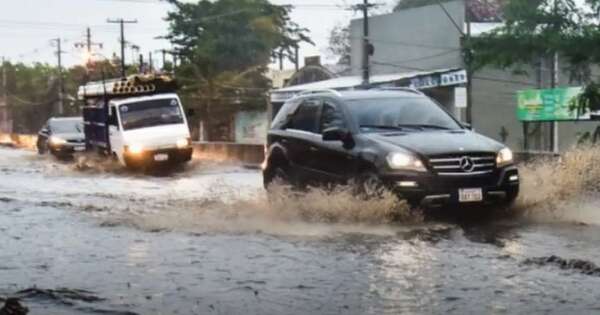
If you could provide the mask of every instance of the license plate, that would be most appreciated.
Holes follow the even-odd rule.
[[[167,161],[169,158],[168,154],[155,154],[154,156],[154,160],[157,161]]]
[[[483,200],[483,196],[482,189],[480,188],[471,188],[467,189],[459,189],[459,202],[463,203],[472,202],[479,202]]]
[[[74,151],[79,152],[85,151],[85,147],[84,146],[80,146],[78,147],[74,147]]]

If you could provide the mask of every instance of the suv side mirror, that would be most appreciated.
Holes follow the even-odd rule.
[[[195,115],[195,110],[192,108],[188,108],[186,113],[188,117],[196,116]]]
[[[465,128],[469,130],[473,130],[473,128],[471,124],[469,123],[464,122],[460,124]]]
[[[325,129],[322,134],[322,137],[323,141],[340,141],[345,142],[349,140],[350,136],[348,130],[337,127],[330,127],[332,128]]]
[[[49,130],[48,128],[44,128],[40,130],[39,134],[47,136],[48,134],[49,136]]]

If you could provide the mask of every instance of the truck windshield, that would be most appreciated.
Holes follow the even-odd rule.
[[[383,98],[352,100],[347,102],[349,110],[362,131],[371,132],[375,132],[379,130],[399,129],[414,130],[437,129],[461,129],[461,127],[450,115],[443,110],[434,102],[424,97],[405,97],[401,98]]]
[[[159,99],[133,103],[124,104],[119,107],[121,121],[124,130],[127,130],[173,124],[180,124],[184,122],[182,113],[177,99]]]

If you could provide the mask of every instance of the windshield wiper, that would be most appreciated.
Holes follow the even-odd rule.
[[[426,129],[426,128],[430,129],[449,130],[450,128],[442,126],[429,124],[400,124],[399,127],[418,128],[422,129]]]
[[[361,128],[373,128],[391,130],[404,130],[405,128],[401,126],[380,125],[373,125],[368,124],[364,125],[360,125]]]

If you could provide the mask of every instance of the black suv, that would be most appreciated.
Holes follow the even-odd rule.
[[[516,199],[519,191],[519,173],[513,162],[513,154],[506,146],[471,130],[457,120],[434,101],[417,90],[407,89],[374,89],[342,92],[327,90],[306,92],[286,102],[273,120],[268,136],[263,174],[265,188],[276,179],[298,186],[353,182],[366,189],[370,187],[384,187],[392,190],[414,205],[431,206],[440,206],[445,204],[510,203]]]

